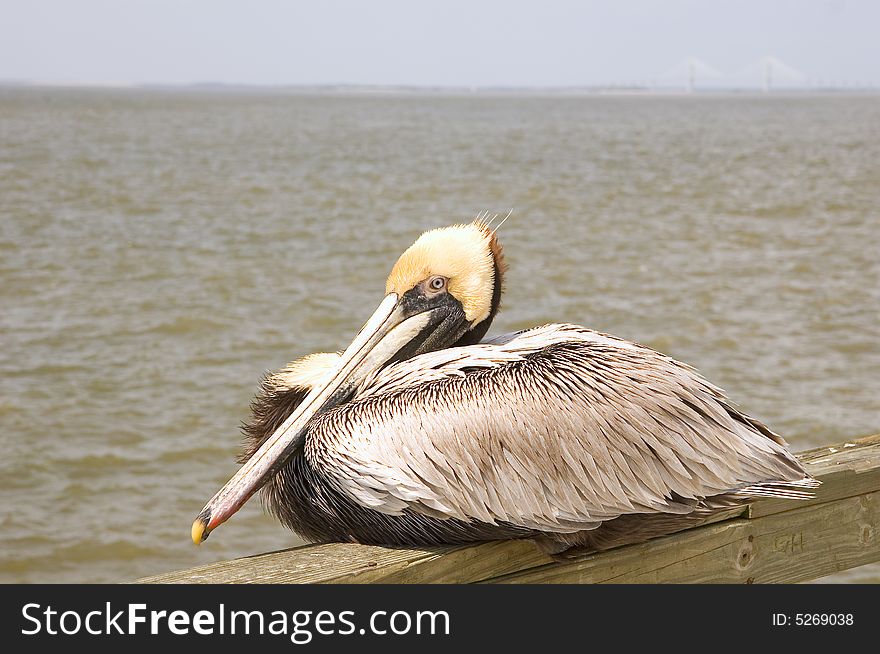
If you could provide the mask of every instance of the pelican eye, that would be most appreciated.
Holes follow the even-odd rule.
[[[445,289],[447,284],[447,278],[440,276],[434,276],[428,280],[428,289],[434,292],[439,292]]]

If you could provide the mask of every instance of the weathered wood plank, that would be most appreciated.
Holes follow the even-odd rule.
[[[541,554],[532,543],[526,541],[485,542],[472,546],[455,546],[428,548],[395,548],[335,543],[306,546],[239,559],[214,563],[184,571],[172,572],[142,579],[137,583],[466,583],[550,563],[552,559]]]
[[[489,542],[475,545],[428,548],[391,548],[346,544],[312,545],[213,564],[142,579],[141,583],[463,583],[496,580],[505,582],[562,581],[568,582],[649,581],[796,581],[814,578],[880,559],[876,492],[880,490],[880,434],[842,444],[807,451],[797,455],[810,473],[824,481],[815,498],[804,502],[759,500],[734,513],[746,516],[693,529],[647,543],[610,550],[576,562],[557,563],[541,553],[528,541]],[[778,551],[776,538],[786,539],[789,532],[802,535],[792,539],[792,557]],[[742,549],[751,551],[746,565],[736,566]]]
[[[590,556],[582,561],[544,566],[492,579],[491,583],[783,583],[805,581],[880,560],[880,540],[877,533],[880,522],[880,491],[754,519],[735,519],[701,527],[644,543]]]

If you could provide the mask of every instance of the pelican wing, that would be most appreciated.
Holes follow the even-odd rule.
[[[361,505],[390,515],[411,511],[439,517],[509,524],[560,534],[593,528],[602,522],[629,513],[689,513],[701,499],[728,493],[796,497],[813,484],[778,436],[730,406],[721,391],[701,378],[692,368],[643,346],[571,325],[549,325],[470,346],[438,351],[392,365],[365,382],[352,401],[314,419],[305,454],[340,489]]]

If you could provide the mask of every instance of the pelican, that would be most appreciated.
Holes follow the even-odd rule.
[[[818,483],[806,473],[780,436],[733,406],[721,390],[705,380],[691,367],[644,346],[573,324],[551,324],[486,339],[486,334],[499,309],[506,266],[496,230],[479,220],[426,232],[400,256],[387,279],[384,299],[344,352],[312,354],[265,378],[253,405],[240,469],[206,505],[192,525],[192,541],[201,543],[260,489],[270,513],[305,539],[396,546],[422,546],[529,537],[548,554],[596,551],[673,532],[755,497],[806,498]]]

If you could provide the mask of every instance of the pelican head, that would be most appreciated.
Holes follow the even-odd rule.
[[[206,505],[192,525],[192,539],[197,544],[206,539],[211,531],[229,518],[287,462],[304,445],[308,422],[316,415],[348,400],[362,381],[386,365],[424,353],[458,345],[478,343],[487,331],[499,307],[505,266],[501,247],[489,226],[479,222],[461,224],[426,232],[400,256],[387,279],[384,299],[320,383],[316,384],[290,416],[260,447],[229,481]]]

